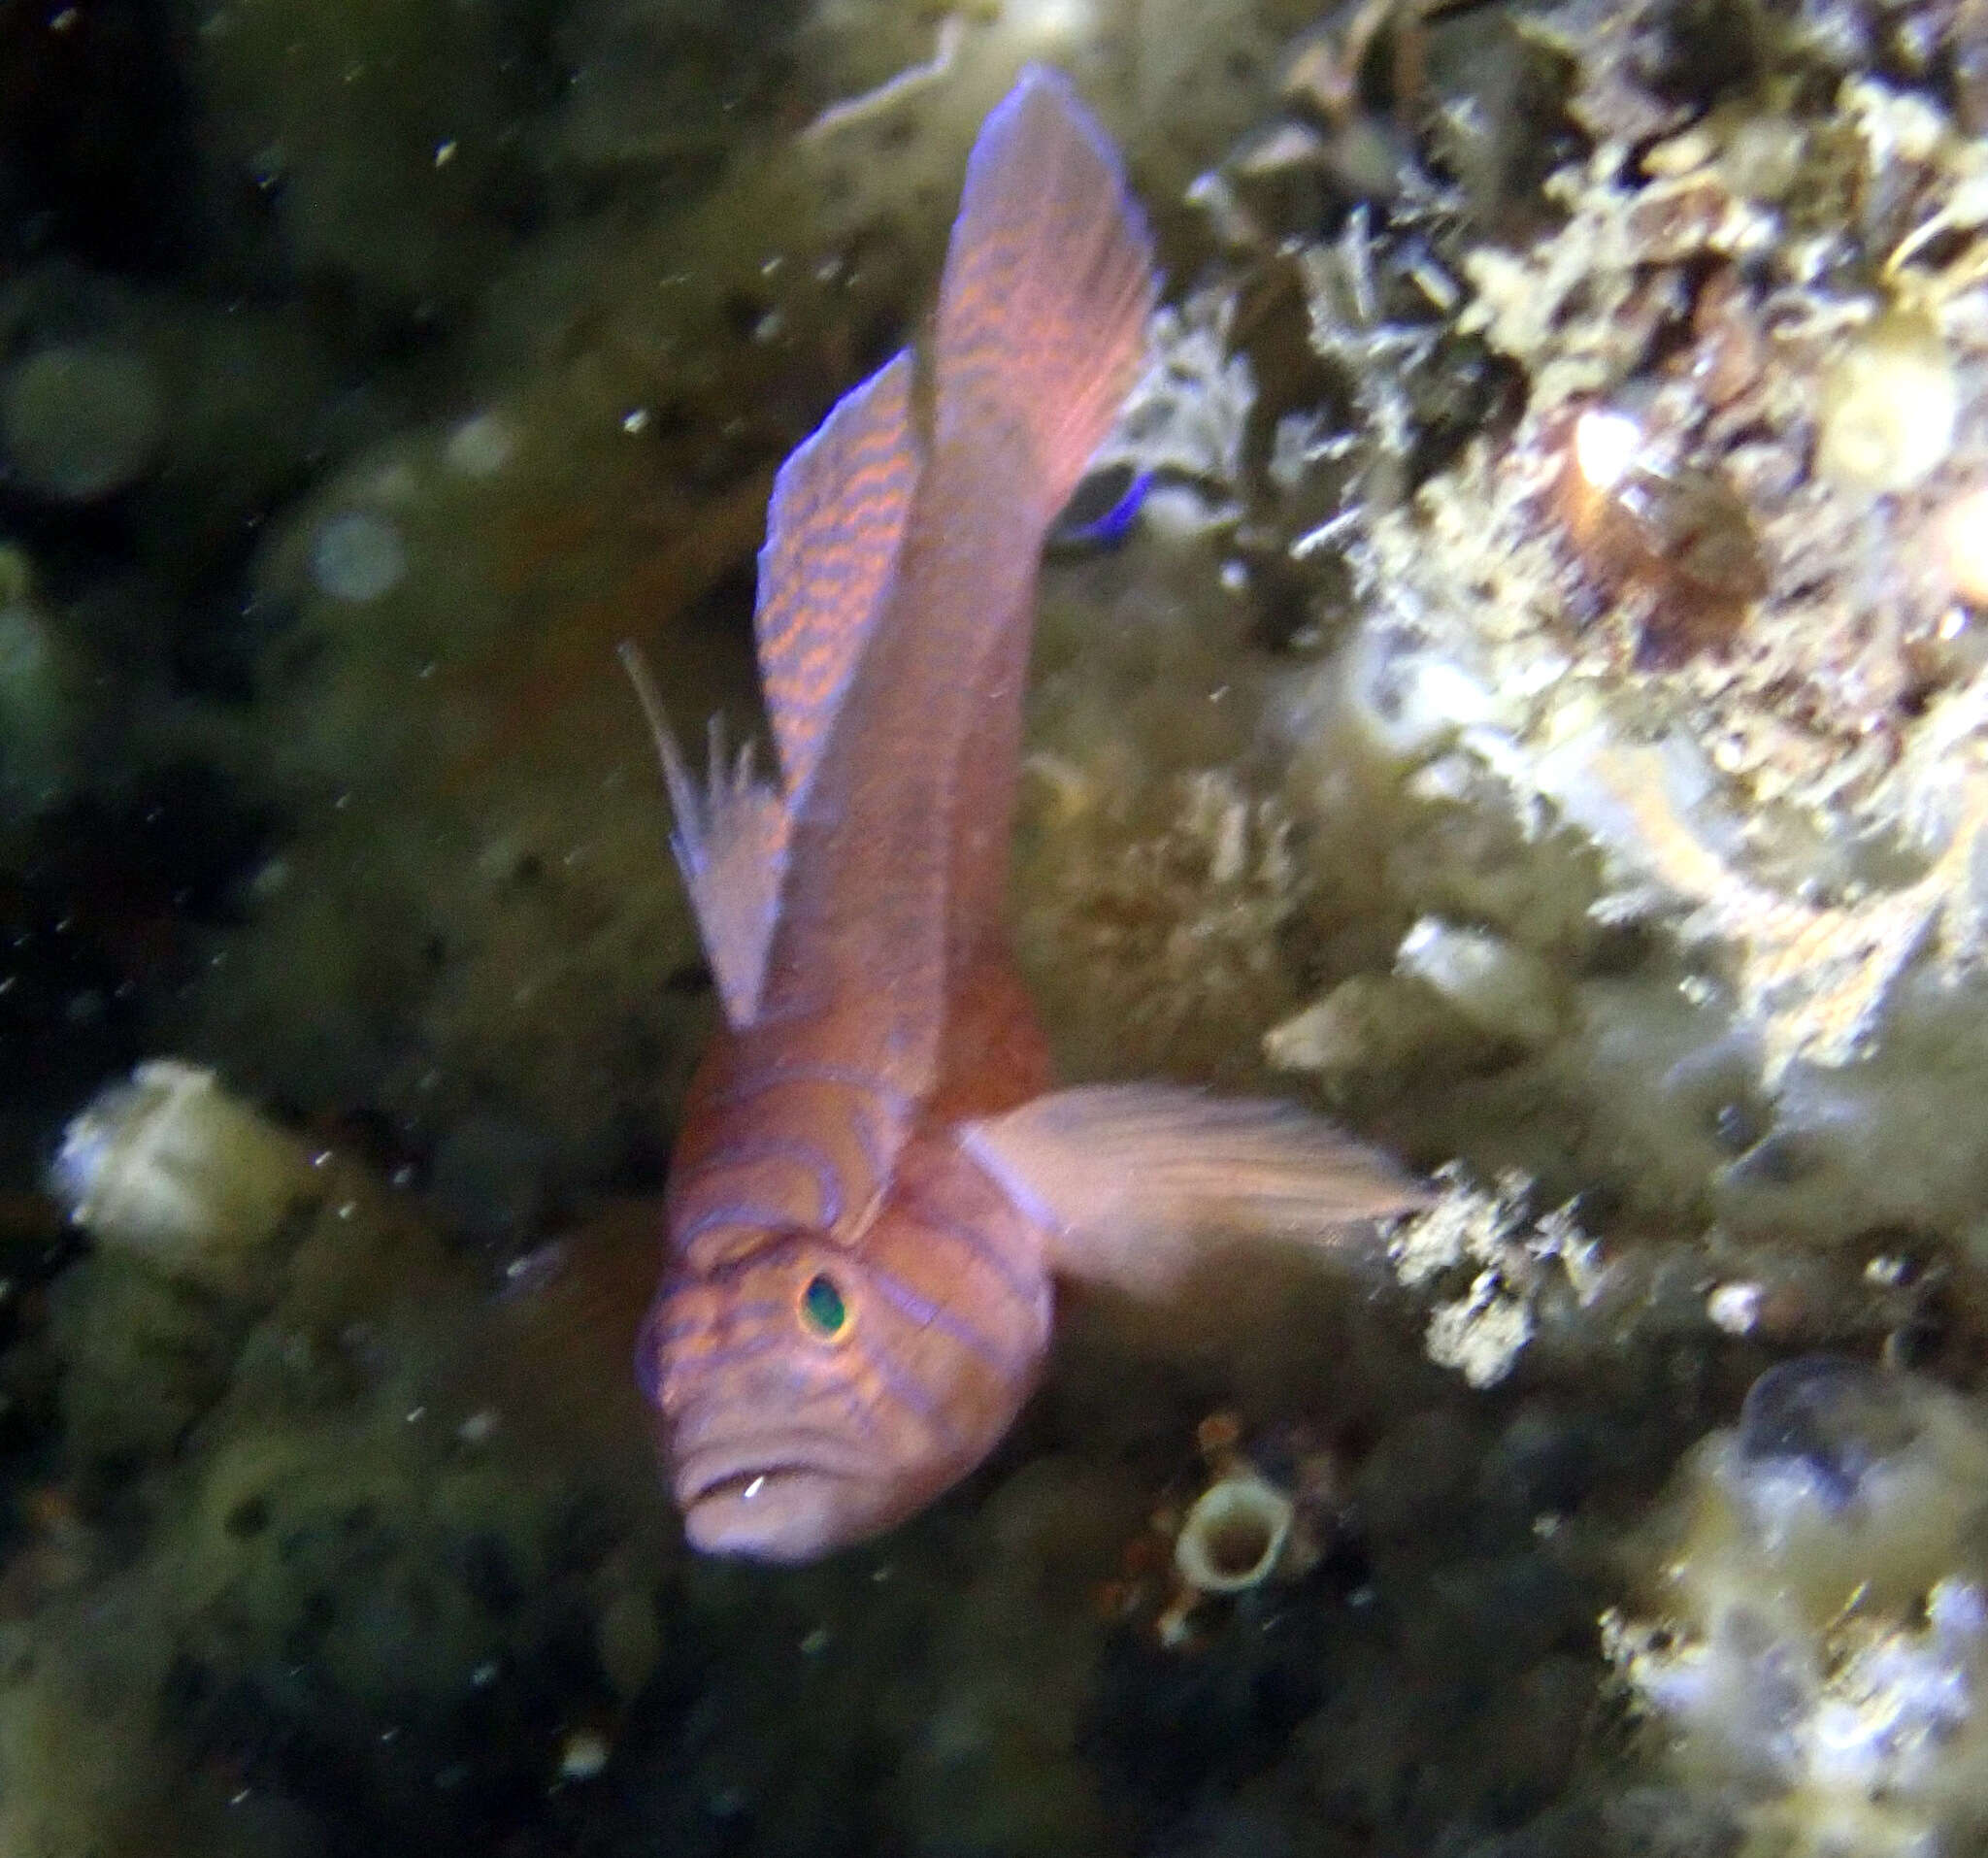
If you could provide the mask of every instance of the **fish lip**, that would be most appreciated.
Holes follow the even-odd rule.
[[[704,1505],[735,1496],[746,1500],[757,1494],[759,1485],[809,1476],[825,1481],[839,1481],[839,1475],[806,1462],[769,1462],[720,1470],[718,1474],[690,1486],[679,1479],[677,1495],[681,1510],[686,1514]]]
[[[743,1486],[757,1478],[771,1479],[805,1476],[851,1483],[867,1481],[870,1473],[851,1450],[830,1435],[784,1433],[703,1439],[674,1454],[673,1481],[678,1502],[684,1512],[730,1486]]]
[[[746,1475],[744,1471],[706,1486],[696,1500],[680,1505],[686,1543],[702,1553],[779,1565],[803,1565],[870,1538],[894,1518],[878,1504],[879,1489],[812,1465],[787,1463]]]
[[[792,1442],[765,1442],[762,1450],[708,1448],[679,1462],[675,1476],[675,1495],[688,1543],[701,1552],[775,1564],[801,1565],[873,1536],[887,1518],[889,1489],[866,1467],[859,1471],[794,1448]]]

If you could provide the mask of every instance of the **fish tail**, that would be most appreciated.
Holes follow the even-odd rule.
[[[1066,502],[1118,413],[1141,358],[1143,329],[1155,293],[1150,238],[1110,145],[1061,75],[1032,66],[987,120],[976,145],[948,251],[937,322],[935,354],[940,434],[994,419],[1019,428],[1043,492],[1044,522]]]

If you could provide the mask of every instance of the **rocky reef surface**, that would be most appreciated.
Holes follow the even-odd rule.
[[[0,1849],[10,1854],[1156,1854],[1933,1858],[1978,1849],[1988,1823],[1988,1417],[1983,1372],[1988,1123],[1988,17],[1976,0],[996,0],[947,11],[875,0],[500,0],[474,8],[317,0],[0,1]],[[1012,904],[1017,945],[1073,1079],[1159,1075],[1302,1096],[1428,1171],[1442,1196],[1343,1269],[1272,1260],[1158,1311],[1073,1306],[1046,1387],[987,1470],[891,1539],[800,1573],[695,1562],[680,1547],[628,1369],[676,1101],[714,1012],[616,641],[642,640],[681,726],[716,710],[751,728],[750,574],[772,470],[840,392],[918,328],[972,132],[1028,57],[1067,67],[1123,145],[1170,275],[1145,374],[1094,474],[1095,507],[1143,484],[1130,526],[1070,524],[1045,569]]]

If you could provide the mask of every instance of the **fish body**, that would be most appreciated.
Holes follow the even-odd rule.
[[[977,138],[943,278],[925,397],[904,353],[851,392],[781,471],[770,509],[754,629],[779,769],[768,780],[713,734],[709,780],[694,782],[647,692],[677,817],[675,842],[727,1021],[692,1080],[666,1197],[669,1262],[637,1356],[691,1543],[706,1550],[801,1562],[904,1520],[982,1460],[1010,1426],[1042,1372],[1059,1274],[1162,1293],[1214,1233],[1325,1240],[1421,1198],[1393,1167],[1300,1111],[1156,1084],[1053,1090],[1046,1041],[1009,953],[1002,916],[1038,564],[1045,537],[1130,388],[1155,289],[1148,238],[1110,146],[1059,77],[1028,71]]]

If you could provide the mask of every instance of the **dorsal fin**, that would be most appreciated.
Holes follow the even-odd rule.
[[[921,462],[911,424],[912,359],[904,350],[837,404],[821,426],[780,468],[769,507],[766,540],[760,553],[755,628],[764,691],[790,810],[805,796],[828,731],[884,602],[882,596],[901,544]]]
[[[778,789],[753,776],[750,742],[733,757],[726,749],[721,718],[712,716],[709,730],[709,767],[702,788],[685,765],[646,662],[633,642],[624,641],[618,650],[649,724],[671,799],[674,819],[671,846],[688,892],[728,1023],[743,1028],[757,1016],[787,856],[790,819]]]
[[[1046,528],[1107,429],[1138,363],[1153,287],[1147,240],[1111,149],[1063,81],[1031,71],[989,117],[977,141],[945,264],[931,371],[932,423],[919,412],[917,482],[897,551],[808,780],[789,799],[792,836],[762,1015],[838,1010],[838,1036],[873,1075],[915,1098],[937,1079],[952,989],[999,934],[1038,563]]]
[[[669,727],[660,698],[637,650],[625,645],[621,651],[655,738],[676,816],[672,841],[729,1024],[742,1028],[758,1016],[788,854],[793,811],[812,779],[822,746],[877,618],[902,538],[920,461],[911,423],[911,357],[904,351],[841,400],[814,434],[788,458],[777,477],[761,556],[755,625],[765,698],[783,778],[777,785],[753,777],[749,744],[735,758],[727,754],[714,718],[705,782],[693,779]]]

